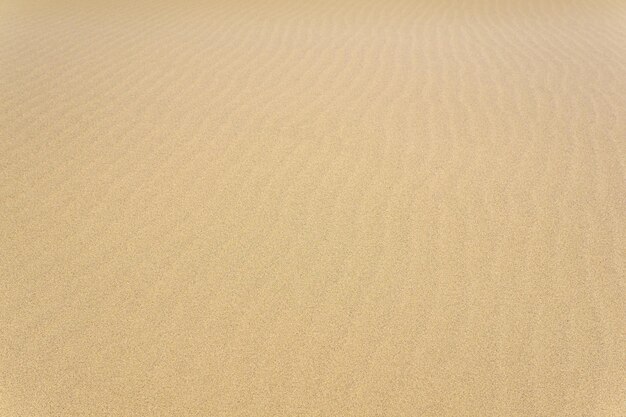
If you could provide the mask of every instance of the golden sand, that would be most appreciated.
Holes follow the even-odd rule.
[[[381,0],[95,3],[3,1],[0,6],[0,416],[626,416],[626,1],[590,0]]]

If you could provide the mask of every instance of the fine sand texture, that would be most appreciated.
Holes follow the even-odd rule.
[[[0,417],[283,416],[393,417],[626,416],[626,0],[434,0],[40,1],[0,0]]]

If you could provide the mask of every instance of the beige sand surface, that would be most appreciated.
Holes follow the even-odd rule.
[[[376,0],[201,2],[32,2],[4,0],[0,4],[0,417],[114,416],[626,416],[626,1],[588,0]]]

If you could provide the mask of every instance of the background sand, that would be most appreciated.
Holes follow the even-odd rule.
[[[0,16],[0,416],[626,416],[626,1],[356,0],[258,2],[116,4],[3,1]]]

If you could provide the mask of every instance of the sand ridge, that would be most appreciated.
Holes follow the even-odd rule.
[[[8,0],[0,10],[0,416],[416,416],[622,416],[626,392],[626,1],[389,0],[186,2],[33,2]]]

